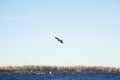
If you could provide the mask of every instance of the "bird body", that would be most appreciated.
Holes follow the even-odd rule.
[[[54,38],[57,39],[60,43],[64,43],[62,40],[57,37]]]

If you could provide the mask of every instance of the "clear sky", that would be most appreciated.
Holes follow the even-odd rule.
[[[37,65],[71,65],[75,65],[98,66],[105,66],[120,67],[120,1],[118,0],[0,0],[0,66],[7,65],[30,65],[28,64]],[[64,44],[59,43],[58,41],[54,39],[55,36],[61,38],[64,42]]]

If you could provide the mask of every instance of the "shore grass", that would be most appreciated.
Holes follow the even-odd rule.
[[[120,72],[120,68],[110,67],[95,66],[52,66],[38,65],[24,65],[22,66],[0,66],[0,71],[70,71],[83,72],[81,71],[95,72],[99,71],[104,72]]]

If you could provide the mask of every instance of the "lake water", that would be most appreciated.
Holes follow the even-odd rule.
[[[0,72],[0,80],[120,80],[120,72],[71,72],[73,71],[69,72],[65,72],[53,71],[47,71],[43,72],[37,71],[28,71],[24,72],[20,71],[22,72]]]

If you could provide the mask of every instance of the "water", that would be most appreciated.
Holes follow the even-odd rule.
[[[21,72],[23,71],[19,72],[14,72],[15,71],[11,72],[0,72],[0,80],[120,80],[120,72],[71,72],[73,71],[69,72],[65,72],[53,71],[47,71],[43,72],[37,71],[29,71]]]

